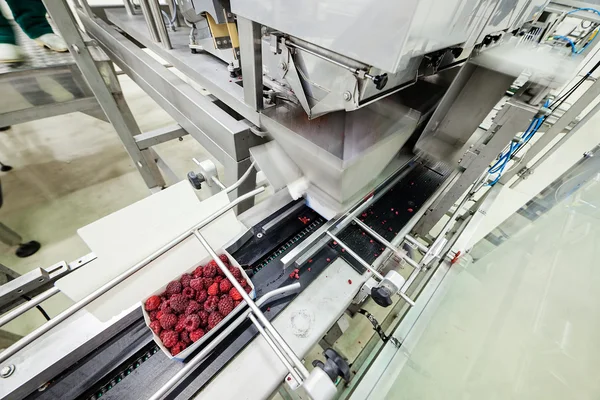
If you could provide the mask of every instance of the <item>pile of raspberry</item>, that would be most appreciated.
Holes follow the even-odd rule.
[[[215,261],[211,260],[207,265],[198,267],[190,274],[184,274],[177,280],[173,281],[168,284],[164,293],[152,296],[146,300],[144,306],[151,320],[150,327],[170,351],[173,356],[177,355],[189,345],[201,339],[205,334],[216,326],[236,307],[241,303],[242,297],[225,276]],[[251,287],[243,277],[239,269],[230,265],[228,257],[224,255],[219,256],[246,292],[250,293]]]

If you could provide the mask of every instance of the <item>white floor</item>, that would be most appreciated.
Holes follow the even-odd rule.
[[[150,194],[111,125],[80,113],[73,113],[14,126],[10,131],[0,132],[0,160],[15,167],[11,172],[0,172],[5,203],[0,210],[0,220],[27,239],[42,242],[42,249],[32,257],[21,259],[14,256],[14,249],[0,247],[0,263],[22,274],[38,267],[49,266],[61,260],[70,261],[86,254],[90,251],[76,233],[77,229]],[[173,124],[173,120],[134,83],[123,74],[120,78],[125,96],[142,130],[146,131]],[[176,140],[157,146],[157,152],[167,161],[178,176],[183,178],[195,165],[190,158],[204,159],[208,156],[195,140],[187,137],[181,142]],[[8,331],[22,335],[29,332],[45,321],[35,308],[4,327]],[[41,305],[53,317],[71,303],[67,298],[59,294]]]

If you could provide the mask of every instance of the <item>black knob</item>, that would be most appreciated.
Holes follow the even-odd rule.
[[[374,301],[379,305],[383,307],[388,307],[392,304],[391,293],[387,288],[381,287],[376,287],[371,289],[371,295]]]
[[[197,190],[201,190],[201,185],[204,180],[201,176],[202,175],[198,176],[195,172],[191,171],[190,170],[187,175],[188,180],[192,186],[193,187]]]
[[[373,81],[375,85],[378,90],[382,90],[386,85],[388,81],[388,77],[387,73],[383,73],[385,74],[375,76],[373,80]]]
[[[335,384],[338,376],[342,377],[344,380],[349,381],[350,379],[350,369],[347,361],[342,358],[335,350],[329,348],[323,353],[326,359],[325,363],[319,360],[315,360],[312,362],[312,366],[321,368],[330,378]]]

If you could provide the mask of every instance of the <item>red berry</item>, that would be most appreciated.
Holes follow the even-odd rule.
[[[152,321],[149,326],[152,331],[157,335],[160,335],[161,330],[162,332],[162,327],[159,321]]]
[[[224,280],[224,277],[219,275],[215,277],[214,280],[215,283],[219,283]]]
[[[177,313],[183,313],[186,309],[189,303],[189,300],[182,294],[175,294],[170,298],[169,303],[172,310]]]
[[[222,271],[220,267],[217,266],[217,270],[216,268],[217,273],[217,277],[219,277],[223,278],[225,275],[223,271]]]
[[[196,314],[197,312],[201,310],[201,306],[200,306],[199,302],[198,302],[194,300],[190,300],[190,301],[184,313],[186,315]]]
[[[252,290],[253,289],[249,286],[245,286],[247,287],[244,287],[244,290],[247,291],[245,292],[249,294]],[[296,277],[296,279],[299,279],[299,277]]]
[[[156,315],[156,319],[158,320],[164,313],[172,313],[172,312],[169,308],[169,310],[165,312],[166,311],[158,311]]]
[[[181,283],[183,288],[186,288],[190,286],[190,282],[193,277],[189,274],[183,274],[180,279],[180,283]]]
[[[198,278],[194,279],[193,278],[190,282],[190,287],[195,290],[198,291],[204,289],[203,280],[204,279]]]
[[[203,337],[205,333],[201,328],[190,333],[189,336],[192,342],[196,342],[197,341]]]
[[[155,310],[154,311],[150,311],[148,314],[151,321],[153,321],[157,320],[157,315],[159,311]]]
[[[182,284],[178,281],[172,281],[167,285],[166,290],[166,294],[169,296],[176,294],[181,293],[182,289]]]
[[[160,338],[162,342],[165,347],[170,348],[174,346],[178,343],[179,337],[179,335],[175,332],[171,330],[167,330],[169,331],[163,331],[163,333],[161,333]]]
[[[223,254],[221,254],[220,256],[219,254],[219,259],[224,263],[227,265],[231,264],[230,263],[230,261],[227,255]]]
[[[175,329],[175,332],[179,333],[185,330],[185,320],[186,316],[182,314],[183,315],[180,315],[176,325],[175,326],[174,331]]]
[[[241,300],[236,301],[234,303],[234,307],[237,307],[241,302]]]
[[[217,268],[215,263],[215,265],[211,265],[211,262],[214,263],[214,261],[212,261],[204,267],[203,272],[203,276],[206,278],[214,278],[217,273]]]
[[[201,321],[198,315],[194,314],[190,315],[188,315],[185,320],[185,329],[188,331],[193,331],[199,328],[200,327],[200,323]]]
[[[231,297],[225,296],[219,300],[218,307],[219,311],[223,316],[227,316],[233,310],[234,306],[233,300]]]
[[[185,287],[187,288],[184,288],[182,293],[183,295],[184,296],[189,299],[194,299],[196,294],[195,290],[190,287]]]
[[[242,297],[236,288],[231,288],[229,292],[229,296],[235,301],[241,301],[242,299]]]
[[[205,289],[207,289],[214,283],[214,279],[212,278],[203,278],[203,285]]]
[[[145,305],[145,310],[150,311],[158,309],[161,303],[161,300],[159,296],[154,295],[147,299]]]
[[[213,328],[221,322],[223,318],[218,312],[213,312],[209,315],[208,320],[208,326],[209,330]]]
[[[241,278],[243,279],[239,279],[238,281],[242,287],[246,287],[248,285],[245,279]]]
[[[200,290],[196,295],[196,301],[201,304],[203,304],[206,300],[208,298],[208,294],[206,290]]]
[[[216,310],[218,305],[218,298],[215,296],[209,296],[203,306],[205,311],[209,312],[210,313]]]
[[[189,332],[184,330],[179,334],[181,342],[185,343],[187,345],[191,344],[192,342],[189,335]]]
[[[174,356],[178,354],[182,351],[187,347],[185,343],[181,342],[177,342],[170,350],[171,350],[171,354]]]
[[[173,314],[164,314],[160,317],[159,321],[163,329],[170,329],[174,327],[177,323],[177,318],[178,317]]]
[[[165,311],[170,312],[170,308],[168,300],[164,299],[166,300],[163,300],[159,308],[159,310],[165,312]]]
[[[203,276],[203,266],[198,266],[193,272],[192,274],[194,277],[195,278],[199,278]]]
[[[232,285],[230,281],[226,279],[225,279],[220,282],[219,287],[221,293],[228,293],[229,291],[232,287]]]
[[[200,319],[200,326],[204,327],[207,326],[209,313],[203,310],[200,310],[197,314]]]
[[[209,296],[216,296],[219,292],[219,284],[216,282],[215,282],[208,288],[207,292]]]
[[[231,266],[230,265],[229,270],[236,279],[241,279],[242,277],[241,271],[236,267],[235,266]]]

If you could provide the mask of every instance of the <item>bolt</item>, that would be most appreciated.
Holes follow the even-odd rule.
[[[352,98],[352,94],[348,91],[346,91],[343,93],[343,97],[345,101],[350,101]]]
[[[219,40],[217,40],[217,45],[221,45],[221,41]]]
[[[263,234],[262,233],[258,233],[257,235],[257,239],[258,237],[259,239],[263,237]]]
[[[287,65],[286,63],[282,61],[281,63],[280,61],[279,68],[282,69],[284,71],[288,70],[287,69]]]
[[[80,53],[80,51],[79,47],[75,44],[74,44],[71,46],[73,51],[78,54]]]
[[[14,372],[16,368],[15,365],[11,364],[10,365],[3,367],[1,371],[0,372],[0,377],[5,378],[7,378],[11,376]]]

